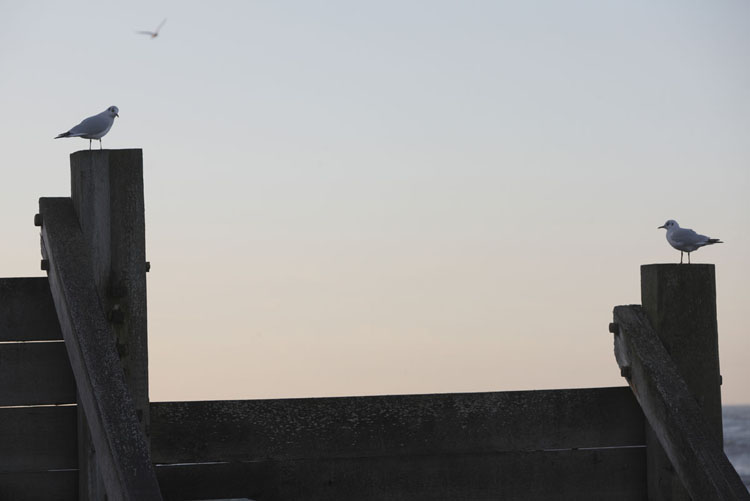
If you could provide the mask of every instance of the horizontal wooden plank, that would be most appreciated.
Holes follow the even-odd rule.
[[[324,459],[168,466],[157,467],[157,474],[165,500],[245,498],[268,501],[352,499],[360,501],[379,500],[506,500],[646,500],[645,448],[620,448],[614,449],[465,454]]]
[[[713,430],[674,362],[654,331],[642,307],[638,305],[614,307],[614,320],[619,328],[615,338],[615,356],[621,368],[627,367],[629,383],[641,406],[650,426],[692,499],[699,500],[717,499],[726,500],[750,500],[750,496],[736,471],[724,453],[720,439]]]
[[[77,409],[74,405],[62,407],[34,407],[0,408],[0,468],[0,472],[63,469],[77,468]]]
[[[629,388],[613,388],[450,394],[263,400],[152,403],[151,414],[152,457],[155,463],[167,463],[273,459],[364,456],[368,455],[479,452],[644,445],[643,416]]]
[[[52,471],[17,473],[0,473],[0,498],[4,501],[34,501],[38,500],[51,501],[69,501],[78,499],[78,473],[75,469],[71,471]]]
[[[61,340],[62,336],[51,295],[47,277],[34,277],[30,278],[0,278],[0,341]]]
[[[76,386],[64,343],[57,341],[50,342],[14,343],[0,343],[0,406],[56,404],[76,403]]]

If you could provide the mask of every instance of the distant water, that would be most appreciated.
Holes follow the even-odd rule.
[[[724,449],[726,454],[736,469],[745,485],[750,489],[750,406],[723,406]]]

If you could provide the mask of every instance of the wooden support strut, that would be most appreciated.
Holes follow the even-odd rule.
[[[91,257],[70,198],[43,198],[38,202],[44,223],[42,229],[42,254],[49,262],[49,284],[79,393],[79,403],[85,411],[92,442],[97,454],[97,464],[109,500],[149,501],[162,499],[146,440],[137,417],[133,400],[127,386],[114,341],[114,335],[105,315],[96,286]]]
[[[629,384],[639,403],[650,426],[690,496],[695,500],[750,500],[750,495],[723,451],[720,440],[681,375],[677,367],[654,331],[642,307],[638,305],[614,307],[615,355],[620,368],[629,368],[626,376]]]

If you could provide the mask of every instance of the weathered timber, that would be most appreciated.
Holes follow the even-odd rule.
[[[106,314],[111,323],[127,385],[135,406],[136,414],[146,438],[146,444],[150,445],[148,376],[147,322],[145,251],[145,223],[143,185],[142,151],[138,149],[127,150],[79,151],[71,155],[71,197],[84,239],[92,256],[94,280]],[[100,480],[95,448],[91,445],[86,413],[81,411],[80,419],[79,449],[81,488],[80,501],[97,500],[102,497],[103,486]]]
[[[681,374],[692,394],[698,402],[714,434],[721,443],[723,437],[716,300],[715,267],[710,264],[692,264],[688,266],[676,264],[655,264],[641,266],[641,303],[652,327]]]
[[[62,340],[62,334],[60,330],[46,277],[35,277],[31,278],[6,278],[0,279],[0,341]]]
[[[615,335],[615,354],[620,367],[630,366],[629,383],[654,433],[692,499],[697,500],[750,500],[750,495],[724,453],[719,440],[697,401],[693,396],[675,364],[658,338],[642,308],[638,305],[614,307],[614,321],[619,327],[619,333]]]
[[[644,418],[628,387],[585,389],[454,394],[414,395],[199,402],[168,402],[152,403],[152,456],[155,463],[274,459],[353,457],[380,455],[509,451],[568,448],[607,447],[644,445]]]
[[[713,433],[721,445],[723,438],[715,282],[715,267],[710,264],[681,265],[677,264],[654,264],[641,266],[641,303],[650,323],[702,410]],[[650,498],[654,501],[666,500],[675,501],[682,500],[686,501],[690,498],[652,430],[647,429]]]
[[[0,473],[29,471],[39,471],[77,468],[77,442],[76,431],[77,415],[75,406],[52,406],[50,407],[30,407],[0,408]]]
[[[95,501],[101,499],[106,499],[106,489],[103,481],[101,469],[102,468],[97,460],[89,424],[84,412],[79,409],[77,423],[77,434],[78,442],[77,446],[78,472],[79,501]],[[78,401],[82,401],[79,395]]]
[[[4,501],[26,501],[33,500],[56,501],[69,501],[77,498],[77,471],[73,470],[65,471],[49,471],[14,473],[0,473],[0,498]]]
[[[41,198],[39,204],[44,223],[42,229],[42,253],[49,261],[49,284],[80,397],[79,404],[84,408],[102,477],[109,500],[135,500],[144,501],[161,498],[145,437],[137,418],[135,408],[127,386],[111,328],[101,304],[94,277],[91,258],[70,198]]]
[[[235,463],[168,466],[159,467],[157,471],[165,500],[243,497],[267,501],[352,499],[360,501],[391,500],[512,500],[645,500],[645,447],[590,450],[538,451],[495,453],[437,454],[329,459],[331,458]]]
[[[18,343],[0,343],[0,406],[55,404],[64,404],[75,403],[75,383],[64,343],[57,341],[50,342]]]
[[[125,379],[143,429],[148,439],[149,405],[148,378],[147,316],[145,238],[145,227],[142,150],[138,149],[120,150],[83,150],[71,154],[71,198],[84,240],[90,253],[94,280],[106,314],[112,322],[111,327],[117,339],[117,348],[125,375]]]

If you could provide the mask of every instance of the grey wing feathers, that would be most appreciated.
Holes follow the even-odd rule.
[[[109,120],[105,117],[101,115],[97,115],[85,119],[79,124],[68,131],[68,136],[84,137],[101,133],[106,130],[109,124]]]
[[[707,241],[708,237],[696,233],[693,229],[681,228],[673,233],[673,239],[689,244],[698,244]]]
[[[674,238],[684,245],[691,245],[696,247],[700,247],[717,243],[723,243],[718,239],[710,238],[707,236],[697,233],[690,229],[681,229],[675,233]]]

